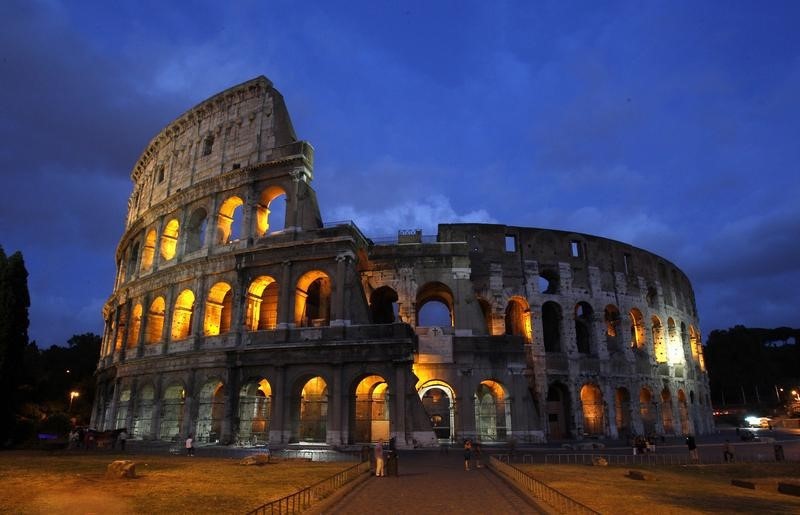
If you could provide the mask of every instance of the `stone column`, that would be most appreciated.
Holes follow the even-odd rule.
[[[293,317],[293,294],[297,287],[293,284],[291,271],[292,265],[292,261],[284,261],[282,264],[282,276],[279,288],[278,319],[277,329],[293,328],[296,325]]]
[[[336,256],[336,277],[333,291],[334,295],[332,306],[331,315],[330,326],[343,326],[350,325],[349,311],[345,293],[350,286],[347,282],[348,270],[355,255],[348,251],[340,254]]]
[[[227,379],[225,383],[225,396],[223,412],[224,413],[221,424],[220,439],[221,443],[226,444],[234,443],[236,435],[234,431],[238,431],[238,424],[234,424],[234,420],[239,417],[238,403],[240,386],[238,368],[228,367],[226,371]]]
[[[472,375],[472,369],[459,369],[457,374],[461,377],[460,386],[460,394],[455,400],[456,415],[455,419],[457,428],[451,428],[451,434],[455,437],[474,439],[476,438],[477,430],[475,423],[474,394],[477,386],[473,384]],[[458,434],[455,433],[455,429],[458,429]]]
[[[284,366],[275,366],[272,375],[273,382],[271,383],[272,389],[271,415],[269,433],[269,440],[271,444],[282,444],[288,442],[291,436],[291,425],[289,413],[289,402],[291,393],[286,384],[286,371]]]

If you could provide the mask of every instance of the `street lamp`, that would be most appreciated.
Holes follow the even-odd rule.
[[[70,402],[69,405],[69,411],[71,411],[71,406],[72,408],[73,401],[75,398],[80,396],[80,393],[77,391],[71,391],[69,395]]]

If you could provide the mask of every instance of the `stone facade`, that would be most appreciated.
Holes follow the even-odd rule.
[[[126,227],[116,253],[118,272],[113,293],[104,308],[105,325],[92,424],[101,429],[127,427],[133,438],[175,440],[192,433],[199,442],[288,444],[303,441],[342,445],[394,438],[399,447],[426,446],[468,438],[490,442],[539,442],[551,439],[711,432],[713,424],[694,295],[689,280],[673,263],[644,250],[596,236],[551,230],[482,224],[441,224],[435,239],[404,231],[393,242],[371,241],[351,222],[323,224],[313,188],[313,148],[296,138],[282,97],[263,76],[216,95],[179,117],[153,139],[134,167]]]

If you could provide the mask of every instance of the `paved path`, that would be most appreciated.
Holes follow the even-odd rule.
[[[441,515],[450,513],[471,514],[512,514],[541,513],[532,502],[517,492],[486,467],[464,471],[462,454],[453,450],[448,454],[441,454],[437,451],[400,451],[398,462],[399,476],[371,477],[356,487],[336,503],[323,511],[327,514],[358,514]]]

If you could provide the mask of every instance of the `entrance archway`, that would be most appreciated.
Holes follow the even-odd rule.
[[[570,411],[569,392],[565,385],[557,382],[550,385],[547,395],[547,400],[548,434],[550,439],[560,439],[567,438],[572,428],[569,419],[567,415]]]
[[[481,382],[477,389],[474,400],[477,435],[479,440],[488,441],[506,441],[510,429],[510,404],[507,399],[508,395],[501,384],[490,380],[486,380]]]
[[[640,407],[640,415],[645,435],[650,435],[655,434],[655,423],[656,419],[654,411],[654,403],[652,400],[652,395],[649,389],[644,386],[640,391],[639,399]]]
[[[581,389],[580,395],[583,411],[584,433],[591,435],[604,435],[605,418],[603,397],[600,388],[596,385],[587,383]]]
[[[195,432],[195,438],[201,442],[217,442],[221,434],[222,421],[224,417],[224,387],[223,383],[217,380],[213,380],[206,383],[201,390],[198,401],[198,417]]]
[[[353,411],[351,439],[354,443],[362,443],[375,442],[380,440],[388,441],[390,437],[390,426],[388,388],[388,384],[382,376],[372,375],[361,380],[355,387],[355,396],[353,406]]]
[[[165,389],[162,400],[160,429],[159,439],[168,441],[178,437],[183,419],[185,395],[185,391],[183,386],[179,384],[174,384]]]
[[[621,436],[630,434],[631,430],[630,401],[630,394],[627,388],[621,387],[616,389],[615,394],[615,420],[618,433]]]
[[[455,423],[454,402],[455,394],[451,387],[446,383],[439,381],[432,381],[425,384],[418,392],[436,437],[440,441],[454,441],[455,437]]]
[[[238,440],[253,445],[269,441],[269,432],[272,402],[272,391],[269,383],[265,378],[258,381],[249,382],[241,388],[239,398],[239,417]]]
[[[307,381],[301,390],[299,420],[298,436],[300,441],[309,442],[326,442],[326,437],[327,427],[328,389],[325,380],[321,377],[317,376]]]

